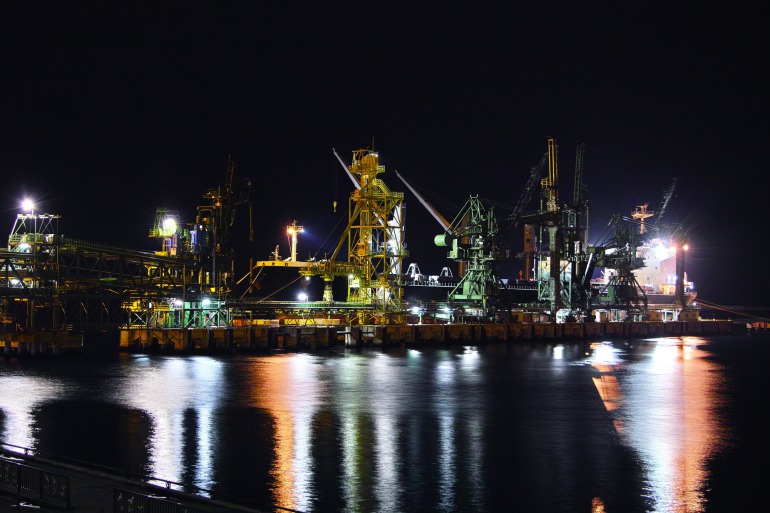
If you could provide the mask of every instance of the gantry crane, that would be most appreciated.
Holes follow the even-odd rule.
[[[589,250],[590,258],[582,284],[589,292],[589,300],[588,309],[597,308],[627,311],[626,320],[642,320],[647,314],[647,296],[637,281],[633,271],[643,267],[645,263],[638,250],[643,241],[634,228],[637,223],[634,219],[616,214],[612,216],[611,220],[600,235],[600,241]],[[604,267],[609,275],[603,285],[597,289],[592,288],[591,277],[596,267]]]
[[[301,276],[320,276],[324,281],[323,301],[333,302],[332,282],[341,276],[347,279],[348,288],[347,303],[358,304],[362,307],[357,315],[359,323],[389,324],[402,322],[405,317],[403,308],[402,263],[408,253],[405,248],[404,239],[403,193],[391,191],[378,175],[385,172],[385,167],[379,164],[379,154],[369,149],[354,150],[351,166],[346,166],[337,153],[333,150],[355,187],[349,197],[348,222],[336,246],[331,255],[318,261],[277,260],[257,261],[255,267],[290,267],[297,268]],[[347,261],[338,260],[344,247],[347,252]]]
[[[624,310],[628,313],[626,320],[646,318],[648,303],[646,294],[638,282],[634,271],[645,267],[650,240],[658,235],[661,230],[660,220],[670,201],[677,181],[674,177],[672,184],[665,190],[661,204],[656,212],[648,210],[649,204],[638,205],[630,217],[614,215],[600,237],[600,241],[593,247],[589,249],[589,259],[583,279],[583,289],[589,297],[589,308],[602,308]],[[604,267],[606,272],[605,281],[598,289],[593,289],[590,280],[596,267]],[[684,282],[683,265],[680,261],[683,257],[683,251],[677,251],[677,285]],[[683,292],[677,297],[680,304],[684,305]],[[654,218],[655,222],[651,224],[644,222],[649,218]],[[680,230],[674,229],[675,235]]]
[[[343,238],[347,240],[348,263],[353,265],[355,271],[349,281],[348,300],[375,306],[375,314],[380,322],[390,322],[403,316],[402,262],[407,253],[404,246],[403,193],[391,191],[377,176],[385,171],[385,167],[379,164],[379,154],[373,151],[362,149],[353,152],[353,160],[349,170],[358,180],[361,188],[352,192],[349,197],[348,224],[344,234],[331,257],[335,259],[343,243]]]
[[[575,163],[573,201],[566,209],[565,243],[566,261],[569,268],[568,279],[564,282],[563,294],[565,306],[570,310],[573,316],[578,316],[587,308],[588,292],[583,286],[583,277],[587,263],[586,252],[588,245],[588,194],[582,180],[585,143],[580,143],[577,148]]]
[[[676,263],[676,287],[675,291],[676,303],[682,310],[686,308],[687,304],[685,296],[685,256],[687,248],[688,236],[681,223],[672,230],[671,237],[673,243],[677,246]],[[665,191],[658,214],[655,219],[656,223],[660,223],[661,218],[672,198],[677,184],[677,178],[674,178],[671,184]]]
[[[487,320],[508,307],[496,269],[497,264],[509,258],[511,235],[520,224],[524,224],[524,251],[517,256],[524,258],[528,281],[534,279],[537,286],[539,304],[548,306],[552,313],[567,308],[572,312],[586,311],[590,289],[583,285],[591,281],[585,277],[589,260],[586,251],[588,244],[588,195],[582,181],[584,144],[578,145],[575,167],[575,184],[572,205],[560,205],[558,191],[559,184],[557,147],[555,138],[549,138],[547,151],[538,164],[532,167],[527,183],[510,214],[497,217],[493,208],[485,204],[476,196],[471,196],[444,234],[435,237],[436,246],[451,248],[446,256],[461,263],[461,280],[449,295],[450,301],[479,303]],[[539,210],[533,213],[524,212],[539,184],[541,199]],[[534,269],[534,278],[530,273]]]
[[[492,320],[508,307],[507,301],[501,290],[502,281],[498,274],[497,265],[510,257],[510,243],[513,232],[524,217],[523,213],[531,198],[546,165],[547,153],[537,165],[532,167],[528,181],[517,202],[510,214],[499,218],[495,215],[494,206],[486,204],[474,195],[470,197],[444,233],[436,236],[433,242],[439,247],[449,247],[447,257],[458,262],[461,270],[459,283],[448,293],[448,301],[462,303],[469,307],[478,306],[478,317],[482,320]]]
[[[450,247],[447,257],[460,263],[463,270],[460,281],[448,294],[448,300],[469,304],[477,303],[480,307],[480,316],[487,317],[493,315],[494,300],[498,295],[500,280],[496,273],[495,264],[504,258],[497,243],[499,232],[497,219],[494,214],[494,208],[488,208],[479,200],[478,196],[471,196],[450,225],[448,232],[434,237],[434,243],[440,247]]]
[[[501,289],[502,282],[497,272],[497,264],[509,258],[511,236],[520,223],[524,224],[525,248],[522,254],[527,272],[527,280],[531,279],[530,270],[535,267],[539,302],[548,303],[553,312],[565,305],[586,305],[581,276],[586,263],[587,227],[581,224],[581,214],[587,219],[587,194],[582,183],[582,160],[584,145],[578,147],[574,200],[570,207],[564,208],[559,204],[557,151],[555,139],[549,138],[547,151],[538,164],[532,167],[527,183],[509,215],[496,217],[493,206],[472,195],[451,223],[447,223],[399,174],[402,180],[440,224],[444,231],[433,239],[438,247],[449,247],[447,257],[459,263],[461,280],[448,294],[449,301],[479,306],[479,317],[490,319],[507,309],[507,300]],[[525,214],[525,210],[539,184],[541,192],[541,208],[537,213]],[[565,212],[569,217],[567,246],[565,249],[563,216]],[[540,228],[540,238],[534,236],[534,228]],[[548,175],[541,179],[547,166]]]

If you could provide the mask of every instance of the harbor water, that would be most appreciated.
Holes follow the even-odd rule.
[[[336,512],[507,512],[676,513],[754,511],[767,501],[767,432],[764,419],[770,334],[703,336],[573,342],[536,341],[425,348],[351,349],[312,353],[210,356],[128,354],[96,359],[83,356],[0,359],[0,442],[175,483],[181,488],[267,511]]]

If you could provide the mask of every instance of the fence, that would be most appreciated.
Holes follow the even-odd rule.
[[[67,507],[70,507],[70,481],[68,476],[45,470],[16,461],[12,458],[0,457],[0,487],[15,492],[20,496],[56,501]]]

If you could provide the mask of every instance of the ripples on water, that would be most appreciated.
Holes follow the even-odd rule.
[[[213,491],[219,497],[235,497],[307,512],[434,511],[461,512],[531,511],[596,512],[707,512],[733,495],[709,474],[710,462],[721,459],[733,438],[733,425],[726,422],[725,408],[735,390],[730,386],[731,372],[710,351],[719,339],[657,339],[548,345],[540,343],[451,348],[227,357],[121,355],[114,360],[98,362],[75,359],[0,362],[0,430],[4,442],[123,469],[147,472],[155,477]],[[722,495],[709,501],[713,488]]]

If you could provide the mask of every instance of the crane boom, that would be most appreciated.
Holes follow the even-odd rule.
[[[530,201],[535,187],[543,173],[548,161],[548,153],[545,153],[538,164],[532,167],[530,176],[525,187],[520,196],[517,203],[514,207],[512,212],[505,221],[507,221],[507,226],[512,230],[516,228],[524,210]]]
[[[677,178],[675,177],[672,182],[670,186],[664,191],[663,199],[654,220],[656,224],[658,224],[670,201],[677,183]]]
[[[439,223],[446,233],[450,231],[450,223],[417,192],[401,175],[398,171],[394,171],[397,176],[415,196],[418,200]]]
[[[575,172],[574,181],[573,202],[573,206],[576,210],[580,209],[583,198],[582,190],[583,190],[582,180],[583,160],[583,156],[585,145],[585,143],[580,143],[576,153]]]
[[[341,157],[337,154],[336,149],[333,148],[333,153],[339,162],[342,166],[344,170],[351,180],[356,189],[359,190],[361,189],[361,186],[357,179],[350,171],[348,166],[344,162]]]

